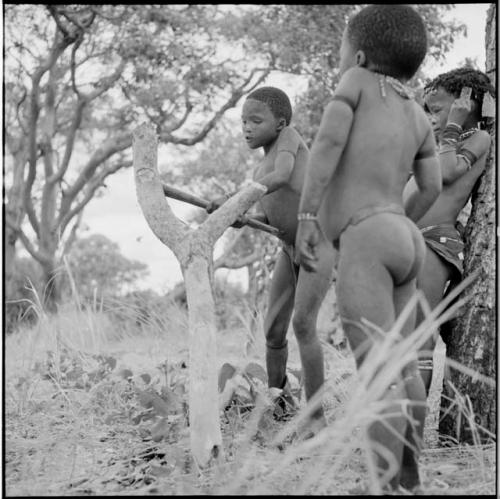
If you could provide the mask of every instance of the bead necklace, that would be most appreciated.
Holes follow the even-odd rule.
[[[406,86],[397,79],[390,76],[379,73],[377,73],[379,78],[379,85],[382,97],[385,98],[386,96],[385,82],[389,83],[394,90],[402,97],[406,99],[414,99],[414,92],[410,88]]]
[[[474,127],[466,131],[461,134],[460,135],[458,139],[459,142],[462,142],[471,136],[478,131],[479,131],[479,128]]]

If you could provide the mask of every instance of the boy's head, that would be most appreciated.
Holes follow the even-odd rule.
[[[292,109],[290,101],[287,95],[281,90],[275,87],[266,86],[255,90],[248,95],[245,101],[242,112],[242,122],[244,135],[249,147],[253,149],[267,145],[275,140],[283,128],[289,125],[292,117]]]
[[[417,71],[425,56],[427,49],[427,35],[425,26],[422,18],[414,9],[407,5],[372,5],[362,9],[350,19],[344,33],[343,44],[349,46],[341,48],[341,74],[350,67],[357,65],[362,66],[396,78],[410,79]]]
[[[431,120],[435,126],[435,132],[438,133],[445,127],[450,109],[455,99],[459,97],[463,87],[467,87],[471,88],[471,109],[469,117],[464,125],[464,129],[473,126],[478,122],[485,120],[489,116],[484,110],[483,104],[485,100],[490,99],[492,100],[495,95],[495,90],[486,74],[478,70],[468,67],[462,67],[439,75],[424,86],[424,108],[431,116]],[[485,98],[488,93],[490,95]]]
[[[278,88],[270,86],[266,86],[255,90],[248,95],[246,99],[254,99],[267,104],[272,113],[276,119],[284,118],[286,126],[290,124],[292,116],[292,107],[289,99],[285,92],[284,92]]]

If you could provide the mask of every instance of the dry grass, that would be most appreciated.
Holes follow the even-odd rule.
[[[372,385],[370,394],[359,383],[350,352],[324,343],[327,379],[323,399],[329,426],[312,440],[279,446],[301,416],[287,424],[270,422],[263,426],[258,407],[251,411],[221,417],[225,455],[208,469],[199,469],[190,459],[188,429],[181,425],[159,442],[152,440],[151,425],[132,421],[138,407],[130,391],[130,382],[114,374],[125,368],[132,372],[136,384],[138,375],[148,373],[161,384],[165,364],[170,367],[170,381],[187,375],[182,363],[188,364],[187,319],[185,311],[173,305],[167,306],[139,330],[112,321],[110,315],[96,309],[83,310],[73,302],[54,316],[44,316],[37,326],[17,332],[5,339],[5,478],[7,495],[132,495],[151,494],[172,495],[195,494],[220,495],[347,495],[367,482],[369,476],[362,427],[374,414],[370,402],[387,382],[388,372],[381,371],[377,385]],[[421,457],[422,493],[426,495],[478,495],[495,493],[496,452],[493,446],[437,448],[437,420],[444,351],[442,345],[435,352],[436,375],[431,391],[425,435],[426,446]],[[263,334],[252,335],[241,314],[239,327],[220,331],[218,339],[219,363],[230,362],[240,367],[251,361],[264,362]],[[68,363],[78,365],[85,373],[95,373],[102,364],[102,355],[117,360],[116,366],[87,384],[85,389],[71,385]],[[416,334],[407,345],[397,346],[388,342],[378,354],[404,362],[405,354],[418,340]],[[296,342],[290,333],[289,365],[297,369],[300,365]],[[47,377],[47,351],[52,352],[51,377]]]

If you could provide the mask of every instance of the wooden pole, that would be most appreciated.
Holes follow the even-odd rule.
[[[166,184],[162,184],[164,195],[170,198],[189,203],[204,209],[208,206],[209,202],[202,198],[173,187]],[[264,231],[276,236],[278,236],[280,232],[278,229],[270,225],[264,223],[251,217],[242,217],[245,224],[252,228]]]

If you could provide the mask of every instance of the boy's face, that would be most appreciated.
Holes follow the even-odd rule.
[[[451,106],[455,99],[454,95],[447,92],[442,87],[438,87],[436,90],[432,91],[424,97],[424,108],[431,122],[435,137],[439,137],[446,125]]]
[[[339,53],[340,57],[339,68],[339,76],[341,76],[349,69],[357,65],[356,52],[353,47],[347,36],[347,27],[344,31],[342,39]]]
[[[250,148],[254,149],[265,146],[274,141],[285,124],[283,119],[278,120],[271,111],[268,105],[260,101],[248,98],[244,103],[241,117],[242,121],[242,129],[245,140]]]

